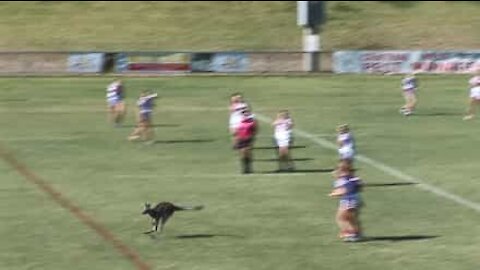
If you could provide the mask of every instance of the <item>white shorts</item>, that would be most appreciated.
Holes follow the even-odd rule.
[[[121,100],[117,98],[109,98],[111,99],[107,99],[107,102],[110,107],[116,106],[116,105],[120,103]]]
[[[347,159],[352,160],[355,154],[355,153],[353,149],[354,148],[348,147],[342,147],[338,149],[338,154],[339,152],[340,159],[345,160],[343,159]]]
[[[470,93],[470,98],[478,100],[480,100],[480,86],[475,87],[471,88]]]
[[[290,145],[291,141],[291,135],[289,134],[275,134],[275,140],[277,144],[278,147],[288,147]]]

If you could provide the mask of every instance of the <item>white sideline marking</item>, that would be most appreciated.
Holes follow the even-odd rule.
[[[426,191],[428,191],[436,195],[450,200],[466,207],[474,210],[480,213],[480,204],[463,198],[457,195],[453,194],[431,185],[419,179],[404,173],[397,169],[391,167],[381,162],[372,159],[362,155],[357,155],[356,158],[357,160],[369,165],[385,173],[395,177],[402,181],[409,182],[414,182],[418,184],[415,186]],[[309,133],[299,129],[294,129],[293,132],[302,137],[309,139],[321,147],[333,150],[337,150],[337,146],[333,143]],[[256,116],[260,121],[269,123],[273,120],[263,115],[256,113]]]

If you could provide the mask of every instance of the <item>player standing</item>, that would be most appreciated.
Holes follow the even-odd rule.
[[[405,101],[405,105],[401,107],[400,112],[407,116],[411,115],[414,111],[416,107],[417,101],[417,97],[418,83],[417,79],[413,73],[409,74],[407,74],[402,81],[402,86],[403,94]]]
[[[340,238],[347,242],[356,242],[361,239],[362,231],[359,215],[360,215],[360,209],[363,205],[360,195],[362,188],[362,180],[358,177],[356,177],[350,164],[346,162],[341,162],[334,174],[335,179],[333,191],[328,195],[332,197],[338,197],[340,198],[336,216],[336,222],[340,229]]]
[[[252,149],[253,145],[258,129],[256,120],[254,115],[247,109],[242,112],[242,119],[237,128],[235,132],[235,147],[239,152],[242,169],[242,174],[248,174],[253,172],[252,167],[253,158],[252,155]]]
[[[469,120],[474,118],[476,109],[476,106],[480,104],[480,71],[478,71],[478,75],[477,75],[473,77],[469,80],[470,89],[469,102],[469,107],[467,111],[467,115],[462,119],[466,120]]]
[[[278,149],[279,167],[278,171],[281,172],[286,171],[290,171],[294,170],[294,165],[290,153],[290,147],[293,141],[292,135],[293,121],[288,111],[286,110],[282,110],[277,114],[277,118],[275,120],[271,125],[274,126],[274,138]]]
[[[244,101],[242,95],[238,93],[231,94],[229,110],[230,114],[229,121],[229,129],[231,134],[234,136],[238,126],[242,120],[243,118],[242,112],[247,109],[249,108],[248,104]]]
[[[337,127],[337,139],[338,151],[339,157],[341,161],[345,161],[351,164],[353,162],[355,154],[355,144],[353,136],[348,125],[344,124]]]

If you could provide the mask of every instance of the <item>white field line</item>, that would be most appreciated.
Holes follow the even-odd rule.
[[[399,170],[385,164],[362,155],[357,155],[356,157],[359,161],[369,165],[385,173],[395,177],[400,180],[407,182],[413,182],[417,183],[416,187],[425,190],[474,210],[480,213],[480,204],[463,198],[459,196],[443,190],[427,183],[422,180],[406,174]],[[336,145],[320,137],[325,134],[312,134],[297,128],[294,129],[294,133],[301,137],[308,139],[320,146],[327,149],[335,150],[337,149]],[[215,107],[211,108],[199,107],[193,108],[187,107],[164,107],[164,111],[203,111],[226,111],[226,108]],[[54,113],[65,112],[79,112],[88,111],[83,109],[81,110],[70,109],[66,110],[63,108],[57,108],[48,110],[42,109],[38,110],[24,111],[25,112],[50,112]],[[217,174],[215,175],[196,174],[194,175],[186,175],[182,177],[207,177],[213,178],[218,177],[245,177],[246,175],[236,175],[232,174],[226,175]],[[258,107],[255,114],[261,122],[271,123],[272,119],[257,113],[258,111]],[[300,176],[305,174],[296,173],[294,174],[262,174],[265,176],[273,176],[277,177],[282,176],[288,176],[290,177],[294,175]],[[253,175],[248,175],[258,177],[258,173]],[[148,177],[159,177],[156,175],[152,175]],[[172,175],[172,177],[181,177],[177,175]],[[131,175],[132,178],[140,176]],[[90,113],[95,111],[89,110]],[[0,110],[1,113],[4,110]],[[118,177],[122,177],[120,174]]]
[[[463,206],[474,210],[480,213],[480,204],[463,198],[459,196],[431,185],[422,180],[409,175],[399,170],[389,166],[381,162],[362,155],[357,155],[356,158],[359,161],[369,165],[385,173],[395,177],[400,180],[407,182],[413,182],[417,183],[416,187],[457,203]],[[294,129],[294,133],[301,137],[308,139],[320,146],[327,149],[337,150],[337,146],[333,143],[297,128],[298,129]],[[256,112],[256,116],[260,121],[269,123],[273,120]]]

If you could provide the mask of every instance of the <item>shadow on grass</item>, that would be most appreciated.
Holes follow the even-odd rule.
[[[465,115],[464,113],[454,112],[433,112],[429,113],[415,113],[412,115],[411,116],[415,117],[434,116],[461,116]]]
[[[259,174],[286,174],[305,173],[330,173],[334,171],[334,169],[294,169],[296,170],[288,171],[277,171],[279,170],[269,171],[259,172]]]
[[[407,235],[403,236],[382,236],[364,237],[361,242],[373,242],[388,241],[392,242],[411,241],[425,240],[437,238],[440,236],[430,235]]]
[[[260,146],[258,147],[253,147],[253,149],[258,150],[274,150],[278,148],[274,146]],[[288,149],[295,149],[306,148],[306,146],[292,146]]]
[[[213,139],[188,139],[186,140],[155,140],[155,144],[171,144],[188,143],[207,143],[216,141]]]
[[[277,162],[280,160],[277,158],[272,158],[268,159],[257,159],[253,160],[255,161],[262,162],[260,161],[267,162]],[[294,158],[291,160],[296,161],[311,161],[315,159],[311,158]]]
[[[245,238],[245,237],[237,235],[225,234],[185,234],[183,235],[179,235],[175,236],[175,238],[180,239],[196,239],[211,238],[219,237],[238,238]]]
[[[176,124],[155,124],[151,126],[155,127],[180,127],[180,125]],[[129,124],[130,125],[125,125],[119,126],[122,128],[133,128],[137,127],[137,125]]]
[[[402,186],[415,185],[419,183],[409,182],[394,182],[392,183],[365,183],[364,186],[367,187],[387,187]]]

